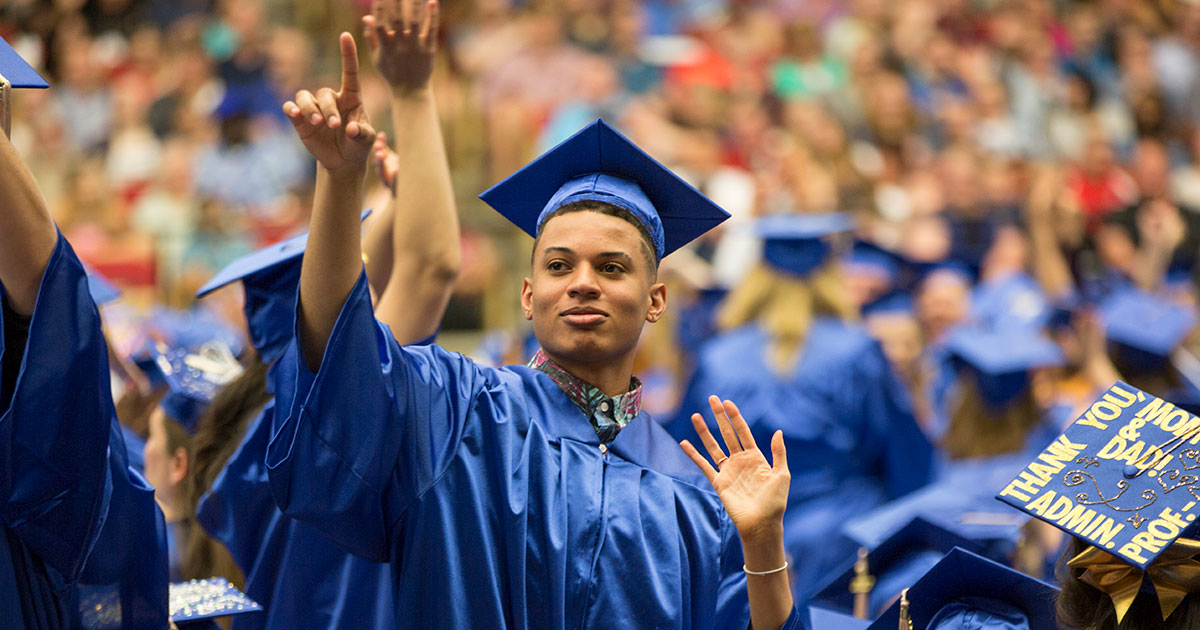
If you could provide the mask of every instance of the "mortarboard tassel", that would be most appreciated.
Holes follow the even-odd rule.
[[[868,550],[864,547],[860,547],[858,551],[858,558],[854,565],[855,574],[849,585],[849,591],[854,595],[853,614],[856,619],[869,619],[869,595],[875,584],[875,578],[869,574],[868,561]]]
[[[901,593],[898,630],[913,630],[913,625],[909,615],[909,603],[907,599],[907,594],[908,590],[906,587]]]

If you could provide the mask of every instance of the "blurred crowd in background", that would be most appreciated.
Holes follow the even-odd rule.
[[[433,79],[463,224],[463,268],[442,332],[447,344],[501,361],[519,361],[522,346],[517,287],[526,270],[529,241],[474,196],[597,116],[609,121],[731,213],[734,218],[664,264],[674,320],[647,329],[640,365],[650,412],[671,410],[687,367],[679,347],[704,336],[687,314],[711,292],[735,286],[757,262],[759,243],[745,230],[755,217],[776,213],[851,212],[858,229],[844,244],[846,286],[859,307],[901,291],[912,304],[870,324],[903,379],[918,393],[922,349],[950,326],[972,317],[972,285],[1019,272],[1036,280],[1043,310],[1087,296],[1094,287],[1117,279],[1184,303],[1194,304],[1200,233],[1200,3],[1182,0],[447,0],[442,7],[439,59]],[[11,135],[48,199],[54,217],[83,260],[124,289],[129,303],[188,307],[197,288],[231,259],[306,229],[315,168],[279,108],[297,90],[337,84],[337,31],[356,33],[367,3],[340,0],[11,0],[0,7],[0,34],[47,76],[52,89],[19,94]],[[377,129],[389,130],[387,87],[366,62],[365,99]],[[869,244],[901,264],[856,264],[852,242]],[[1103,333],[1083,318],[1074,344],[1103,344]],[[927,270],[948,260],[964,272],[947,279]],[[366,205],[386,203],[386,194],[372,181]]]

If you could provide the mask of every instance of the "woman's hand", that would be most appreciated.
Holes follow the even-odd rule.
[[[336,91],[323,87],[314,94],[304,89],[297,93],[295,99],[284,104],[283,109],[306,148],[324,168],[333,173],[363,166],[372,149],[376,136],[362,102],[356,45],[350,33],[342,33],[339,41],[342,59],[342,77],[340,90]]]
[[[363,17],[364,32],[367,38],[373,63],[395,93],[401,97],[427,90],[432,72],[439,22],[439,8],[436,0],[373,0],[371,14]]]
[[[786,508],[790,479],[782,433],[777,430],[771,440],[772,462],[768,462],[763,453],[758,447],[746,422],[733,402],[710,395],[709,402],[729,455],[715,440],[702,416],[698,413],[692,415],[692,423],[715,466],[705,459],[691,443],[686,440],[680,443],[683,449],[711,483],[743,540],[781,532],[783,515]]]

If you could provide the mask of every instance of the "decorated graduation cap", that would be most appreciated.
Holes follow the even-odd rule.
[[[915,628],[923,630],[1056,630],[1055,607],[1057,588],[963,549],[953,549],[926,573],[878,618],[867,627],[871,630],[893,630],[899,626],[902,607]]]
[[[598,119],[481,194],[480,198],[528,234],[536,237],[551,214],[565,205],[582,201],[603,202],[626,210],[644,226],[651,237],[658,259],[662,258],[729,218],[727,213],[602,120]]]
[[[762,260],[774,269],[791,275],[804,276],[824,264],[832,251],[827,237],[840,233],[848,232],[853,229],[852,217],[846,213],[803,214],[797,213],[781,213],[762,218],[755,222],[754,230],[763,240]]]
[[[169,618],[181,630],[206,630],[219,628],[215,620],[224,617],[263,612],[262,607],[223,578],[215,577],[169,584]]]
[[[865,614],[872,619],[897,597],[902,590],[911,586],[953,548],[961,547],[982,553],[982,548],[973,541],[918,517],[913,519],[877,546],[869,550],[863,548],[864,553],[858,558],[848,558],[830,574],[834,577],[825,582],[811,602],[812,606],[830,609],[844,613],[853,613],[858,595],[866,597]]]
[[[169,389],[160,404],[165,413],[193,435],[197,428],[196,424],[203,411],[221,389],[240,375],[243,369],[228,347],[218,342],[211,342],[194,349],[156,347],[155,365]]]
[[[269,363],[280,355],[290,341],[293,333],[291,325],[295,313],[297,290],[300,279],[302,257],[306,248],[308,233],[304,233],[236,259],[218,272],[197,292],[196,297],[201,298],[222,287],[237,281],[242,281],[245,297],[243,308],[252,342],[263,362]],[[372,212],[368,208],[360,215],[363,220]]]
[[[1183,342],[1197,325],[1195,310],[1184,306],[1167,302],[1147,292],[1128,287],[1113,292],[1101,302],[1099,308],[1109,341],[1117,345],[1116,351],[1128,366],[1143,369],[1152,369],[1165,363],[1173,350]]]
[[[44,89],[49,87],[48,83],[17,53],[7,41],[0,39],[0,73],[10,84],[14,88],[25,88]]]
[[[1063,357],[1058,346],[1048,339],[1019,327],[1007,330],[987,330],[971,326],[963,326],[952,330],[946,339],[946,348],[959,365],[966,365],[975,377],[985,403],[994,409],[1002,408],[1016,398],[1027,387],[1029,371],[1036,368],[1062,365]]]
[[[1200,572],[1200,564],[1190,558],[1200,552],[1193,524],[1200,513],[1200,419],[1173,404],[1118,381],[1096,400],[1052,443],[1000,490],[997,498],[1082,540],[1090,547],[1068,563],[1073,568],[1083,570],[1082,579],[1110,596],[1120,619],[1141,590],[1155,591],[1165,620],[1191,588],[1181,590],[1171,576]]]

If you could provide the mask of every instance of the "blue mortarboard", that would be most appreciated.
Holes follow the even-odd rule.
[[[216,274],[197,292],[196,297],[200,298],[228,284],[241,280],[245,295],[244,310],[252,343],[263,362],[269,363],[282,353],[291,339],[293,332],[290,323],[295,315],[297,288],[299,283],[302,257],[306,247],[308,234],[304,233],[244,256],[230,263]],[[372,212],[369,208],[360,216],[364,220]]]
[[[1124,347],[1119,349],[1124,357],[1136,365],[1147,368],[1152,368],[1166,360],[1174,349],[1181,344],[1197,325],[1194,309],[1164,301],[1146,292],[1131,287],[1115,291],[1100,303],[1099,309],[1109,340]]]
[[[895,291],[862,306],[861,310],[863,317],[869,317],[873,315],[900,314],[913,314],[913,303],[912,296],[908,293],[900,291]]]
[[[85,269],[87,276],[89,291],[93,301],[98,306],[102,306],[110,303],[118,299],[123,293],[106,278],[93,269],[85,265]]]
[[[164,411],[190,433],[195,433],[197,421],[204,410],[222,388],[242,373],[243,369],[226,346],[215,341],[194,350],[185,348],[159,349],[155,357],[155,364],[168,386],[168,391],[160,404]]]
[[[1111,387],[1011,481],[999,491],[997,498],[1143,570],[1194,522],[1200,509],[1200,419],[1171,403],[1119,382]]]
[[[850,251],[843,259],[843,264],[846,268],[879,275],[887,279],[890,284],[896,284],[904,261],[899,255],[866,241],[856,241]]]
[[[982,547],[970,540],[918,517],[913,519],[877,546],[870,549],[866,557],[868,572],[875,581],[869,593],[868,614],[873,618],[897,597],[903,589],[911,586],[953,548],[960,547],[982,553]],[[810,603],[814,606],[846,613],[853,612],[854,600],[851,585],[856,575],[856,558],[848,558],[831,573],[832,578],[826,581]]]
[[[848,521],[841,531],[851,540],[870,549],[880,546],[908,523],[917,517],[974,542],[969,548],[983,548],[986,556],[995,559],[1005,558],[1016,546],[1023,526],[1030,518],[994,500],[994,489],[1008,482],[1026,463],[1026,454],[1007,454],[988,458],[957,461],[944,472],[938,481]]]
[[[231,85],[226,88],[224,96],[212,113],[215,117],[222,120],[238,115],[254,117],[262,115],[283,115],[278,103],[280,99],[264,86],[257,84]]]
[[[481,194],[480,198],[528,234],[535,237],[549,214],[566,204],[581,201],[599,201],[625,209],[640,221],[650,234],[659,260],[729,218],[727,213],[647,154],[602,120],[597,120]]]
[[[846,213],[802,214],[793,213],[784,213],[767,216],[755,222],[754,228],[757,235],[763,238],[763,260],[774,269],[793,275],[806,275],[824,263],[830,254],[831,248],[826,237],[853,229],[852,217]]]
[[[1051,306],[1044,292],[1033,278],[1024,273],[1014,273],[1001,278],[989,280],[981,283],[974,288],[971,299],[971,318],[983,327],[997,330],[1008,329],[1036,330],[1042,328],[1050,318]]]
[[[215,577],[185,582],[169,584],[169,618],[182,630],[188,629],[198,630],[218,627],[213,620],[223,617],[253,613],[261,613],[263,608],[223,578]]]
[[[962,549],[953,549],[907,591],[909,617],[915,628],[926,630],[1056,630],[1055,605],[1058,589],[1007,567]],[[895,602],[869,626],[870,630],[892,630],[898,626],[901,603]]]
[[[870,624],[870,620],[859,619],[847,614],[810,605],[809,612],[810,621],[809,626],[812,630],[866,630]]]
[[[1009,330],[987,330],[964,326],[952,330],[947,337],[946,348],[955,359],[971,368],[985,401],[993,407],[1002,407],[1013,400],[1028,385],[1028,371],[1035,368],[1062,365],[1063,355],[1057,345],[1033,331],[1016,328]]]
[[[9,82],[13,88],[34,88],[41,89],[48,88],[49,84],[4,40],[0,38],[0,72]]]

